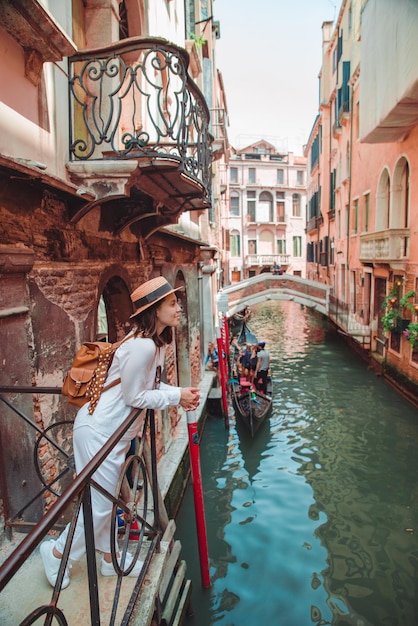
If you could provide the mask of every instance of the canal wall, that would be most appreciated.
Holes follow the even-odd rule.
[[[328,322],[344,339],[347,344],[367,363],[369,368],[373,370],[377,376],[383,377],[385,381],[393,387],[400,395],[418,409],[418,384],[414,381],[407,377],[405,373],[399,369],[384,356],[365,348],[352,336],[347,333],[341,331],[340,327],[335,324],[330,318],[326,318]]]

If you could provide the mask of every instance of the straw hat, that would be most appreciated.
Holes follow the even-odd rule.
[[[134,290],[130,296],[134,307],[134,312],[130,317],[134,317],[157,302],[165,298],[166,296],[183,288],[184,287],[173,288],[164,277],[160,276],[148,281],[139,286],[136,290]]]

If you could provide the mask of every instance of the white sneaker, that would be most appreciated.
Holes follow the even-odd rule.
[[[102,576],[116,576],[117,574],[113,566],[113,562],[107,563],[102,556],[101,563],[101,572]],[[138,559],[132,570],[126,576],[133,577],[138,577],[141,571],[143,566],[143,562]],[[126,553],[125,562],[123,566],[123,570],[126,571],[131,564],[133,559],[132,555],[130,553]],[[121,556],[119,556],[118,560],[119,566],[121,562]]]
[[[58,573],[61,563],[61,559],[54,556],[53,551],[55,543],[54,539],[49,541],[44,541],[40,547],[40,552],[43,563],[46,576],[50,585],[54,588],[57,579]],[[67,565],[62,582],[61,589],[64,589],[69,586],[70,582],[69,570]]]

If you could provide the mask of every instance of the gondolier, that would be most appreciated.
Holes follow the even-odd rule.
[[[270,365],[270,357],[269,353],[265,348],[265,342],[263,341],[258,343],[259,350],[257,356],[257,364],[254,378],[256,386],[258,390],[265,394],[267,393],[267,381],[268,373]]]

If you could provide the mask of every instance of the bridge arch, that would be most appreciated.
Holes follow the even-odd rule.
[[[229,317],[240,311],[246,306],[250,306],[269,300],[289,300],[294,301],[304,306],[314,309],[323,315],[328,316],[329,308],[329,294],[332,287],[292,275],[274,275],[270,273],[263,273],[223,288],[218,294],[218,313]]]

